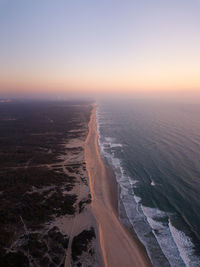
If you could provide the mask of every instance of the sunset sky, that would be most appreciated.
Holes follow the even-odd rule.
[[[75,0],[0,0],[0,91],[57,91],[129,91],[196,90],[200,90],[200,0]]]

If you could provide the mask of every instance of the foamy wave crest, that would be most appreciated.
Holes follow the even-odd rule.
[[[157,240],[157,241],[161,248],[164,254],[168,260],[171,266],[185,266],[185,265],[181,258],[176,256],[179,255],[179,251],[175,242],[171,234],[170,230],[168,226],[168,214],[164,212],[159,210],[159,209],[142,206],[142,208],[143,212],[146,217],[149,224]]]
[[[122,220],[126,216],[141,242],[143,243],[154,266],[170,266],[174,267],[191,266],[198,266],[199,259],[195,260],[193,245],[190,239],[186,237],[183,233],[179,231],[170,223],[169,218],[172,215],[155,208],[146,207],[142,205],[142,199],[138,196],[134,194],[134,190],[137,186],[138,181],[136,177],[130,177],[124,169],[122,160],[116,154],[116,152],[123,151],[123,144],[119,143],[115,138],[103,135],[102,128],[107,126],[103,115],[99,112],[99,108],[97,108],[97,128],[99,136],[98,141],[101,155],[113,168],[119,188],[119,214]],[[155,181],[151,178],[151,185],[156,186]],[[191,255],[195,263],[191,263],[190,259]]]
[[[153,238],[154,238],[152,231],[142,211],[140,203],[141,202],[141,198],[133,194],[133,188],[137,187],[137,179],[134,180],[126,174],[122,166],[122,163],[119,158],[115,157],[112,152],[112,148],[118,148],[122,149],[123,148],[122,144],[117,143],[115,138],[108,137],[102,136],[101,130],[104,125],[102,121],[104,119],[101,115],[97,107],[96,117],[97,115],[98,144],[99,145],[101,156],[106,159],[107,162],[112,166],[119,188],[119,206],[118,204],[120,218],[124,217],[124,214],[122,214],[122,209],[125,214],[125,217],[127,217],[129,222],[133,228],[141,242],[145,245],[148,254],[154,266],[161,266],[155,262],[152,256],[151,251],[152,247],[154,252],[157,245],[156,242]],[[151,239],[151,242],[148,241]],[[160,254],[160,251],[157,253]]]
[[[200,265],[199,257],[195,256],[194,246],[190,238],[187,236],[181,231],[176,229],[172,224],[170,220],[169,221],[169,228],[171,232],[173,238],[177,246],[180,253],[180,255],[185,263],[187,267],[196,267]]]
[[[97,126],[99,137],[98,141],[101,154],[112,167],[118,183],[119,193],[119,215],[123,223],[133,228],[139,239],[143,243],[152,262],[154,267],[166,267],[170,266],[175,267],[189,266],[194,267],[200,266],[200,259],[196,253],[194,245],[189,237],[185,233],[190,232],[190,228],[187,229],[187,226],[180,217],[180,223],[176,210],[170,208],[171,212],[165,212],[155,208],[158,203],[151,193],[145,198],[144,193],[143,189],[148,189],[148,187],[144,188],[142,184],[145,178],[150,190],[156,194],[157,190],[160,192],[162,183],[162,179],[159,179],[147,169],[148,165],[148,160],[144,155],[144,163],[141,153],[141,157],[136,163],[136,168],[131,161],[137,159],[137,153],[141,148],[140,142],[142,138],[147,141],[145,136],[140,137],[140,132],[134,131],[139,137],[131,139],[134,132],[126,133],[127,127],[127,123],[123,124],[121,120],[117,120],[114,113],[109,108],[106,113],[105,108],[97,107]],[[153,158],[152,169],[157,163],[158,158],[155,158],[155,163]],[[138,142],[138,144],[131,145],[132,140]],[[174,228],[180,226],[184,232]],[[154,203],[154,208],[148,207]],[[133,158],[130,156],[133,150]],[[170,168],[171,165],[167,165],[167,169]],[[160,170],[158,165],[158,173],[159,174]],[[125,126],[125,132],[122,131]],[[133,149],[136,149],[135,155]],[[169,141],[173,144],[173,140]],[[130,149],[126,148],[130,145]],[[140,195],[144,197],[140,198]]]

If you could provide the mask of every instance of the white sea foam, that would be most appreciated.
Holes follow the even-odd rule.
[[[154,179],[153,181],[152,176],[150,176],[151,181],[151,185],[154,186],[156,185]]]
[[[106,158],[113,168],[116,176],[116,179],[120,187],[120,193],[119,197],[123,203],[126,214],[141,242],[145,245],[148,254],[154,266],[160,266],[153,257],[154,249],[151,251],[153,244],[155,245],[156,240],[165,256],[172,267],[191,266],[200,266],[197,264],[191,264],[190,257],[191,255],[195,259],[192,241],[183,234],[170,224],[169,220],[170,215],[164,212],[154,208],[146,207],[142,205],[142,199],[134,194],[133,193],[133,189],[137,187],[138,181],[136,177],[129,177],[125,172],[123,168],[122,163],[119,158],[115,157],[115,153],[112,153],[112,149],[124,147],[123,145],[117,142],[115,138],[101,136],[101,130],[100,128],[105,126],[102,121],[104,118],[100,116],[99,108],[97,108],[97,128],[99,135],[99,139],[98,139],[101,155]],[[151,186],[156,186],[155,181],[151,178]]]
[[[141,202],[141,198],[135,195],[134,194],[134,198],[136,202],[136,203],[140,203]]]
[[[195,267],[200,266],[199,257],[195,256],[194,246],[191,240],[188,236],[186,236],[184,232],[181,231],[176,229],[172,224],[170,220],[169,221],[169,228],[171,232],[173,238],[177,246],[181,256],[186,265],[186,266]],[[192,263],[191,261],[192,258]]]
[[[148,243],[145,237],[144,227],[148,227],[147,232],[150,232],[151,230],[147,223],[145,223],[145,216],[139,211],[139,207],[138,202],[140,204],[141,198],[127,192],[132,188],[135,187],[138,181],[134,180],[127,176],[124,172],[119,158],[115,158],[113,154],[106,151],[106,147],[112,142],[116,145],[116,140],[112,138],[102,136],[100,127],[102,127],[101,118],[99,111],[99,108],[97,108],[97,119],[98,141],[101,155],[109,162],[113,169],[115,173],[116,179],[120,187],[119,193],[119,199],[121,199],[123,203],[126,215],[133,227],[136,231],[141,242],[147,246],[147,252],[153,263],[153,260],[148,249]],[[120,213],[120,204],[119,206],[119,215]]]
[[[186,266],[180,258],[176,256],[179,255],[179,251],[176,244],[173,239],[171,234],[167,223],[163,223],[164,221],[168,221],[168,216],[169,215],[164,212],[159,210],[159,209],[142,206],[142,210],[147,219],[148,222],[151,227],[156,238],[164,254],[168,260],[171,266]]]

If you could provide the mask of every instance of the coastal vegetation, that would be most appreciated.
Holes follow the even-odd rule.
[[[17,102],[1,103],[0,108],[0,145],[1,149],[0,154],[0,212],[1,216],[0,225],[0,266],[12,267],[23,266],[63,266],[70,237],[60,229],[53,224],[55,220],[64,216],[76,216],[90,201],[86,198],[81,199],[73,189],[79,184],[79,179],[84,182],[88,179],[83,174],[85,171],[85,164],[83,160],[77,162],[71,161],[69,164],[68,159],[83,152],[82,147],[66,147],[70,140],[85,139],[87,135],[87,125],[89,118],[91,107],[88,103],[52,102],[28,102]]]

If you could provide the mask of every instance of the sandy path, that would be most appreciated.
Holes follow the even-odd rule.
[[[110,267],[125,267],[136,266],[140,267],[147,266],[152,266],[145,251],[141,246],[138,240],[133,238],[125,228],[123,227],[118,218],[117,211],[117,187],[115,179],[107,166],[102,161],[99,153],[98,144],[98,138],[96,124],[96,111],[94,107],[89,124],[89,133],[85,145],[85,158],[89,179],[92,200],[91,209],[96,219],[98,226],[100,243],[104,265]]]

